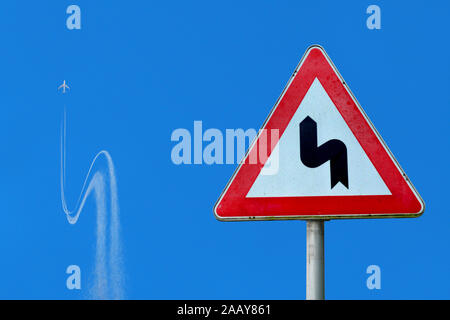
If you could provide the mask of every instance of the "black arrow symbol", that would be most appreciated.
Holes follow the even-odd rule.
[[[342,141],[335,139],[330,140],[319,146],[317,146],[317,123],[311,118],[308,116],[299,124],[300,140],[300,159],[304,165],[310,168],[315,168],[320,166],[330,160],[331,190],[340,181],[348,190],[348,174],[347,153],[347,149],[345,145]]]

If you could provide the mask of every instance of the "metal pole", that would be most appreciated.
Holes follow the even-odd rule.
[[[306,287],[306,300],[324,300],[325,296],[324,275],[324,220],[307,220],[307,264]]]

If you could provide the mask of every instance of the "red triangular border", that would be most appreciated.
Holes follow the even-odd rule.
[[[424,203],[360,106],[321,46],[313,46],[308,49],[272,111],[263,125],[263,129],[279,129],[280,138],[315,78],[317,77],[322,85],[391,192],[391,195],[351,196],[272,197],[262,198],[246,198],[247,194],[265,164],[251,164],[246,160],[256,154],[259,136],[235,172],[233,176],[214,207],[214,213],[219,220],[288,219],[335,218],[390,217],[419,216],[424,210]]]

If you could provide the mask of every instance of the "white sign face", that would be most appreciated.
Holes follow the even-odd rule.
[[[246,197],[280,197],[313,196],[356,195],[391,195],[389,190],[357,140],[333,103],[318,79],[316,78],[299,106],[267,162],[272,164],[278,158],[278,172],[271,175],[260,173],[248,193]],[[340,182],[330,189],[330,160],[315,168],[306,167],[300,160],[300,143],[299,124],[308,116],[317,123],[317,145],[320,146],[333,139],[341,140],[347,148],[348,182],[348,188]]]

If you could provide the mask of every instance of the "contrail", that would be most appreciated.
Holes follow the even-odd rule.
[[[119,210],[116,178],[113,161],[110,155],[107,151],[103,150],[96,155],[91,164],[85,179],[78,199],[75,207],[72,211],[68,209],[65,196],[65,179],[66,145],[66,108],[64,108],[64,114],[61,132],[61,199],[63,209],[70,224],[76,224],[83,209],[86,199],[94,191],[97,215],[96,220],[96,245],[94,283],[91,289],[92,298],[97,299],[123,299],[124,295],[123,285],[122,254],[121,250]],[[93,170],[95,164],[99,162],[102,158],[106,160],[106,170],[101,168]],[[107,228],[109,224],[109,239],[106,234]],[[107,215],[108,211],[110,213],[108,222]],[[107,242],[110,246],[107,252]],[[107,195],[109,195],[109,203],[107,200]]]

